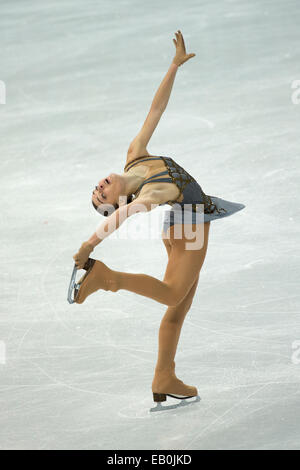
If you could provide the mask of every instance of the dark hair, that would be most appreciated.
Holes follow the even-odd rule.
[[[128,204],[132,202],[133,200],[133,195],[129,195],[127,196],[127,200],[126,204]],[[104,215],[106,217],[111,214],[110,213],[107,209],[103,214],[100,215]],[[96,206],[92,200],[92,204],[96,211],[98,212],[98,207],[100,206]],[[116,210],[120,207],[119,206],[118,204],[114,204],[115,211]]]

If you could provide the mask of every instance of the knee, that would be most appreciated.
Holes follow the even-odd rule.
[[[168,302],[168,306],[176,307],[177,306],[181,303],[185,296],[183,292],[179,289],[173,288],[175,287],[170,287]]]
[[[171,314],[167,315],[167,318],[163,318],[161,322],[160,329],[162,331],[173,334],[176,334],[181,327],[184,319],[184,317],[182,318],[181,319],[179,315],[169,315]]]
[[[169,302],[168,305],[174,307],[179,306],[180,304],[180,309],[186,313],[190,308],[191,307],[196,288],[198,279],[197,279],[194,285],[190,290],[184,290],[174,286],[170,286],[169,298]]]

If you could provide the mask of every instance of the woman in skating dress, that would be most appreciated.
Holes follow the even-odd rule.
[[[206,256],[211,221],[227,217],[244,208],[245,205],[205,194],[197,181],[169,156],[150,155],[146,147],[167,105],[178,68],[196,54],[187,54],[182,34],[178,29],[173,40],[177,52],[155,95],[149,112],[142,128],[129,147],[123,174],[112,173],[99,181],[92,195],[92,202],[96,210],[106,217],[91,238],[82,244],[79,250],[73,257],[77,268],[86,270],[75,291],[75,303],[82,304],[88,296],[100,289],[113,292],[124,289],[149,298],[167,306],[159,331],[159,344],[158,357],[152,384],[153,400],[159,402],[165,401],[167,394],[179,399],[198,396],[197,387],[184,384],[175,374],[175,355],[182,326],[187,313],[190,308],[197,288],[200,272]],[[113,270],[100,261],[92,259],[90,255],[94,248],[122,224],[131,215],[137,212],[150,211],[163,204],[168,204],[173,207],[165,213],[162,235],[162,239],[168,253],[168,261],[163,281],[143,273],[130,273]]]

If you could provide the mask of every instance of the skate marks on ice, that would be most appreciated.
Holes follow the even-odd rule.
[[[168,116],[171,122],[172,118],[174,122],[174,126],[176,126],[178,122],[180,122],[184,121],[189,122],[189,125],[193,125],[197,129],[214,129],[216,125],[214,121],[210,120],[205,117],[197,115],[198,114],[193,114],[186,112],[182,113],[170,112]]]
[[[149,399],[148,397],[142,400],[136,399],[126,406],[119,409],[118,414],[119,417],[129,419],[141,419],[150,418],[155,412],[162,411],[168,411],[173,414],[175,410],[180,412],[180,413],[184,412],[183,410],[191,409],[191,405],[195,405],[201,401],[200,395],[189,399],[182,399],[179,401],[176,399],[171,398],[171,405],[163,405],[160,403],[155,404],[156,406],[149,407]]]

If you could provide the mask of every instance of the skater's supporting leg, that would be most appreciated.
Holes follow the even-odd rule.
[[[170,393],[188,396],[195,396],[199,394],[196,387],[187,385],[177,378],[175,371],[175,362],[174,360],[181,331],[185,316],[190,308],[198,283],[198,277],[189,292],[182,302],[176,306],[172,307],[169,306],[161,322],[159,333],[159,346],[158,357],[154,377],[152,383],[152,389],[153,393]]]
[[[152,384],[152,392],[157,393],[172,392],[176,394],[192,396],[197,395],[198,392],[196,388],[187,385],[177,378],[175,372],[175,356],[182,326],[187,313],[191,306],[197,287],[199,279],[198,275],[189,291],[181,302],[175,306],[169,306],[161,322],[159,333],[159,345],[158,358],[156,366],[155,373]],[[164,243],[167,250],[169,259],[172,258],[174,246],[180,246],[180,242],[171,239],[170,241],[166,239]],[[209,223],[205,227],[205,237],[202,252],[203,259],[201,265],[202,266],[205,259],[208,245]],[[166,271],[165,279],[170,274]]]
[[[159,333],[159,339],[158,358],[156,366],[156,373],[159,373],[163,371],[170,372],[168,373],[174,372],[175,364],[174,360],[181,331],[184,320],[190,308],[197,288],[199,278],[198,276],[192,287],[184,299],[176,306],[169,306],[161,322]]]

